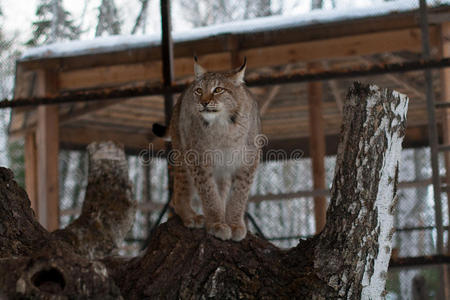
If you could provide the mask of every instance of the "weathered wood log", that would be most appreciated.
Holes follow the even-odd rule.
[[[355,84],[347,99],[330,205],[327,215],[327,224],[321,233],[289,250],[282,250],[250,233],[242,242],[222,241],[209,235],[202,229],[187,229],[176,216],[160,226],[153,235],[146,250],[139,256],[129,259],[111,255],[118,242],[129,228],[136,205],[132,200],[123,153],[112,144],[92,145],[89,150],[90,162],[89,185],[81,217],[64,229],[49,234],[35,220],[25,193],[13,180],[11,171],[0,168],[0,293],[12,298],[62,299],[66,298],[137,299],[202,299],[206,298],[227,299],[333,299],[338,298],[355,299],[368,298],[377,299],[383,296],[393,231],[392,213],[395,205],[399,155],[406,122],[407,98],[395,92],[374,87]]]
[[[110,142],[105,143],[93,143],[88,146],[89,168],[88,183],[80,217],[64,229],[53,233],[71,244],[79,254],[93,258],[99,258],[109,254],[116,250],[133,224],[137,205],[132,196],[132,188],[128,176],[128,166],[123,149]]]
[[[49,233],[38,223],[30,206],[30,202],[24,190],[17,185],[10,170],[4,168],[0,169],[0,292],[12,298],[51,299],[56,295],[71,298],[117,299],[121,297],[120,291],[108,274],[104,265],[92,258],[99,258],[111,253],[130,228],[134,219],[136,203],[131,196],[131,185],[128,178],[126,161],[123,149],[110,142],[98,144],[92,143],[88,149],[90,166],[86,195],[81,215],[74,222],[64,229]]]

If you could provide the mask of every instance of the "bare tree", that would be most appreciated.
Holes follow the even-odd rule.
[[[95,36],[101,36],[105,32],[110,35],[120,34],[121,28],[121,22],[119,18],[116,6],[113,0],[102,0],[102,1],[98,9],[99,10],[98,21],[96,29]]]
[[[189,12],[185,14],[185,19],[196,27],[222,23],[233,21],[281,14],[283,10],[283,1],[276,1],[278,5],[275,5],[273,0],[228,0],[230,1],[220,0],[215,1],[203,0],[194,1],[186,0],[180,0],[179,3],[183,9],[183,10]]]
[[[323,0],[311,0],[311,8],[312,10],[317,9],[322,9],[324,7],[325,3],[325,1]],[[333,9],[334,8],[336,7],[336,0],[330,0],[330,3]]]
[[[36,10],[36,16],[38,20],[33,22],[33,37],[26,43],[31,46],[35,46],[64,40],[71,40],[79,38],[81,31],[78,25],[75,25],[70,13],[64,9],[62,0],[41,0]]]
[[[323,0],[311,0],[311,9],[321,9],[323,6]]]
[[[136,19],[135,23],[131,32],[131,34],[135,34],[139,28],[142,28],[142,33],[145,33],[146,31],[146,24],[148,13],[148,8],[149,0],[140,0],[141,4],[141,8],[139,13]]]

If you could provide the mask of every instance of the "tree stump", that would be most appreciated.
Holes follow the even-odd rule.
[[[132,199],[124,152],[119,146],[110,142],[90,145],[88,149],[90,160],[88,186],[81,216],[66,228],[49,233],[38,224],[30,207],[30,203],[24,190],[17,185],[10,170],[0,168],[0,297],[31,299],[218,299],[332,299],[336,298],[357,299],[376,299],[383,297],[393,232],[393,212],[397,198],[398,162],[406,125],[407,97],[392,91],[356,83],[348,94],[337,157],[337,162],[326,226],[321,233],[289,250],[283,250],[249,233],[242,242],[222,241],[207,234],[204,229],[187,229],[176,216],[159,226],[142,254],[131,259],[115,256],[114,250],[130,228],[137,205]]]

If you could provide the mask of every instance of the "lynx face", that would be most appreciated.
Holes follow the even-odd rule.
[[[210,123],[219,117],[226,117],[234,112],[238,108],[239,104],[232,91],[233,83],[230,79],[225,76],[220,76],[217,74],[204,74],[201,78],[193,87],[193,98],[195,102],[196,108],[201,117]]]
[[[238,88],[243,82],[245,70],[245,63],[240,69],[226,73],[208,72],[196,63],[194,67],[195,71],[195,81],[191,89],[193,104],[196,112],[207,122],[212,122],[219,119],[227,120],[239,110],[241,100],[247,96],[242,95],[242,88]]]

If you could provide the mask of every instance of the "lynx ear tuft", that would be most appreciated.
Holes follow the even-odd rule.
[[[202,75],[206,73],[206,70],[198,63],[198,59],[197,56],[194,56],[194,73],[196,78],[198,78],[202,76]]]
[[[236,84],[240,84],[244,82],[245,73],[246,69],[246,64],[247,60],[245,56],[244,58],[244,61],[242,65],[238,68],[233,71],[232,74],[232,78],[235,82]]]

